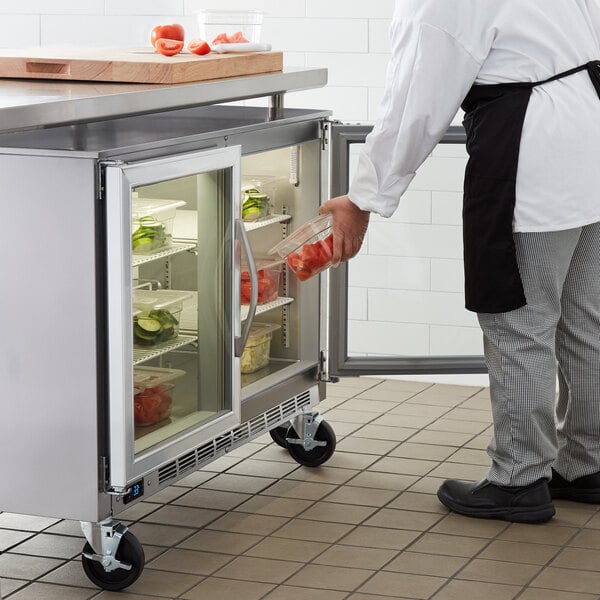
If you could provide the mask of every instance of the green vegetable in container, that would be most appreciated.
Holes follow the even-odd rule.
[[[263,218],[269,214],[269,196],[261,192],[255,188],[242,189],[242,217],[243,221],[248,222],[254,221]]]
[[[148,252],[161,247],[168,246],[170,236],[167,234],[165,225],[161,222],[157,220],[152,216],[146,216],[138,219],[139,226],[132,234],[132,250],[139,253]]]
[[[146,313],[139,314],[134,317],[134,342],[139,345],[154,345],[167,340],[171,339],[177,335],[177,327],[179,323],[175,316],[167,310],[161,309],[156,309]]]

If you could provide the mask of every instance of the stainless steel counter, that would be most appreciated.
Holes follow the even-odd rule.
[[[0,79],[0,133],[44,128],[50,126],[95,121],[122,116],[137,115],[267,96],[273,96],[277,100],[274,104],[278,106],[282,93],[323,87],[327,82],[327,69],[292,69],[288,68],[281,72],[178,85],[117,84],[93,82],[83,82]]]

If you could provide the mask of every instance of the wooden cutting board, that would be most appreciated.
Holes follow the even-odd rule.
[[[162,56],[149,47],[135,48],[48,48],[40,47],[20,50],[0,49],[0,78],[48,79],[140,83],[171,84],[202,81],[280,71],[283,67],[283,56],[281,52],[257,52],[198,55],[183,53],[170,57]]]

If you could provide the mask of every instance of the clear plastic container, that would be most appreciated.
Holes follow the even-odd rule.
[[[244,222],[253,222],[267,217],[271,212],[271,197],[261,187],[260,182],[252,182],[243,186],[241,191],[242,213],[242,218]]]
[[[263,19],[263,12],[255,10],[229,10],[207,9],[205,10],[200,10],[197,15],[199,28],[199,37],[212,45],[216,37],[224,34],[229,37],[234,36],[233,41],[240,41],[247,40],[248,42],[257,43],[261,41],[261,30]],[[235,39],[235,35],[239,33],[244,39]]]
[[[256,322],[251,326],[249,336],[242,354],[241,361],[241,374],[253,373],[265,367],[269,364],[270,348],[273,331],[280,329],[279,325],[267,323],[260,323]]]
[[[278,296],[280,277],[283,265],[281,259],[274,260],[273,257],[266,257],[254,256],[258,278],[258,304],[261,305],[276,300]],[[241,268],[241,304],[246,305],[250,303],[252,287],[249,268],[246,257],[243,257]]]
[[[185,205],[185,201],[171,200],[138,198],[134,197],[132,201],[132,250],[134,254],[147,254],[170,247],[172,242],[173,222],[175,218],[177,208]]]
[[[332,263],[333,237],[333,222],[330,213],[319,216],[303,225],[286,238],[269,250],[269,255],[276,254],[285,259],[290,269],[300,281],[304,281],[330,267]]]
[[[135,345],[144,347],[151,346],[176,338],[179,333],[179,323],[184,300],[193,296],[190,292],[167,290],[150,291],[146,290],[133,290],[133,309],[139,311],[133,317],[133,332]]]
[[[170,417],[173,393],[175,386],[172,381],[184,375],[185,371],[177,369],[168,369],[153,367],[134,367],[134,422],[136,426],[148,426],[153,425]]]

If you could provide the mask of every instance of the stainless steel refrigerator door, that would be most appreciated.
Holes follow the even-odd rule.
[[[483,373],[486,371],[482,355],[420,355],[414,354],[388,355],[382,350],[375,355],[369,355],[350,351],[351,343],[349,308],[349,287],[352,269],[356,266],[356,262],[350,261],[330,270],[324,280],[329,282],[323,294],[323,303],[330,308],[324,328],[328,336],[322,346],[328,350],[328,359],[325,363],[327,374],[349,376],[387,374],[420,374]],[[331,169],[330,178],[330,197],[346,194],[350,182],[351,160],[356,157],[358,145],[363,144],[372,127],[367,125],[349,125],[333,123],[331,127],[329,164]],[[440,144],[465,144],[465,136],[463,128],[459,126],[452,126],[442,140]],[[370,291],[366,282],[364,288],[368,304]],[[363,321],[365,328],[369,328],[369,316],[367,308],[367,318]],[[397,309],[400,314],[404,309],[400,299],[397,305]],[[374,229],[372,220],[370,230]]]
[[[241,333],[239,297],[240,243],[235,234],[240,229],[235,220],[239,212],[241,151],[238,146],[192,153],[136,163],[105,165],[107,228],[108,371],[109,433],[109,482],[112,489],[121,493],[135,480],[225,431],[239,424],[241,411],[239,361],[236,351]],[[142,431],[134,418],[134,364],[145,357],[144,350],[134,350],[133,329],[132,285],[134,257],[132,250],[132,195],[135,190],[148,193],[170,183],[176,187],[188,183],[194,187],[196,212],[203,217],[197,219],[197,257],[194,261],[197,279],[196,306],[192,310],[198,339],[191,339],[187,352],[197,364],[194,377],[184,402],[192,408],[180,418],[159,424],[158,431]],[[180,321],[183,329],[183,312]]]

